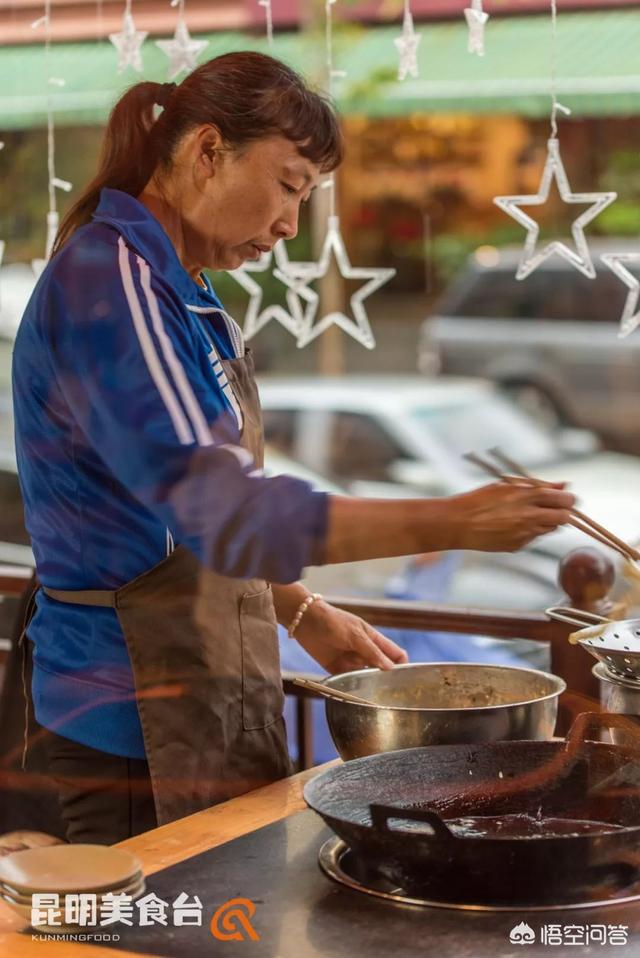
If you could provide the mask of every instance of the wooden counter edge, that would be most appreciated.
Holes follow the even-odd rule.
[[[129,839],[115,846],[127,850],[140,860],[144,874],[149,875],[252,831],[292,815],[306,807],[302,793],[304,785],[310,778],[340,761],[336,761],[304,771],[187,817]]]
[[[281,780],[167,825],[163,826],[122,842],[115,846],[129,851],[140,860],[143,871],[147,876],[250,832],[304,810],[306,806],[302,794],[304,784],[317,773],[336,764],[337,760]],[[45,943],[32,940],[31,936],[18,933],[25,927],[21,919],[4,904],[0,902],[0,954],[18,958],[31,958],[42,955],[44,947],[52,958],[106,958],[109,954],[116,958],[146,958],[142,954],[112,949],[104,945],[49,941]]]

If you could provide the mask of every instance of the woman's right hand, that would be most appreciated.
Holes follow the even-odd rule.
[[[575,502],[575,497],[564,490],[562,484],[550,484],[544,487],[495,483],[480,488],[467,493],[451,497],[447,503],[457,548],[485,551],[513,551],[518,550],[537,537],[552,531],[569,521],[571,509]]]

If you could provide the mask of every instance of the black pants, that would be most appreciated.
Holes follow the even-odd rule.
[[[157,824],[147,761],[123,758],[84,746],[49,732],[47,747],[49,773],[57,788],[60,810],[66,829],[66,839],[72,843],[112,844],[154,828]]]

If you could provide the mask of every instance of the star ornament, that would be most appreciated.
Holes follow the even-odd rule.
[[[137,31],[131,13],[126,9],[123,19],[123,25],[120,33],[109,35],[109,39],[118,52],[118,73],[122,73],[129,67],[140,73],[144,72],[141,54],[141,47],[148,34],[144,31]]]
[[[417,53],[422,34],[415,33],[412,14],[407,4],[403,20],[403,30],[401,35],[393,40],[399,54],[400,59],[398,73],[398,81],[404,81],[409,75],[415,78],[419,76]]]
[[[589,278],[594,278],[596,274],[583,228],[618,197],[615,192],[585,193],[572,193],[559,151],[559,141],[552,137],[548,142],[548,153],[538,192],[534,195],[496,197],[493,202],[527,230],[523,253],[516,274],[518,280],[524,280],[543,262],[554,254],[558,254]],[[565,203],[576,204],[590,204],[589,208],[576,218],[572,225],[571,230],[576,249],[572,249],[563,242],[554,240],[536,252],[539,229],[539,224],[519,207],[526,206],[542,206],[548,201],[552,179],[556,181],[560,195]]]
[[[629,289],[620,321],[619,338],[625,338],[633,332],[640,324],[640,310],[639,306],[640,292],[640,279],[626,267],[634,264],[640,271],[640,253],[622,253],[618,254],[605,254],[601,256],[601,261],[610,268],[616,276],[622,280]]]
[[[484,28],[490,16],[482,9],[482,0],[472,0],[471,6],[464,10],[465,18],[469,29],[468,42],[468,52],[480,56],[484,56]]]
[[[295,277],[290,274],[290,265],[285,243],[281,240],[275,246],[272,252],[263,253],[257,261],[250,260],[241,267],[228,272],[249,295],[249,304],[244,318],[243,331],[245,340],[249,340],[259,332],[272,320],[279,322],[290,334],[297,338],[301,330],[301,324],[306,312],[300,307],[299,297],[303,298],[308,306],[317,301],[317,294],[303,285],[299,293],[294,288],[296,284]],[[264,273],[271,268],[274,256],[276,263],[273,275],[287,286],[286,297],[288,311],[278,304],[273,304],[263,308],[263,300],[264,290],[251,274]],[[304,268],[314,264],[298,264]]]
[[[193,71],[197,65],[197,59],[210,42],[206,40],[193,40],[190,35],[184,17],[180,16],[177,23],[173,39],[156,41],[156,44],[169,59],[168,80],[173,80],[182,72],[189,73]]]
[[[305,299],[307,307],[304,311],[300,310],[297,317],[301,325],[297,346],[302,349],[333,325],[337,325],[365,347],[371,349],[375,348],[375,341],[363,301],[394,276],[396,269],[353,267],[350,263],[341,233],[338,216],[330,216],[328,223],[328,228],[319,261],[314,264],[289,264],[288,274],[281,273],[279,277],[300,297]],[[317,319],[319,300],[318,294],[308,288],[310,283],[327,275],[333,253],[341,275],[346,279],[367,280],[350,298],[352,318],[337,310]]]

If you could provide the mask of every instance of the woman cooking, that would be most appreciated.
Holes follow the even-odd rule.
[[[70,841],[112,843],[288,774],[276,620],[330,673],[366,666],[388,668],[407,659],[403,651],[360,619],[329,606],[297,581],[305,566],[450,549],[512,550],[567,521],[573,497],[560,489],[493,485],[449,499],[373,501],[325,496],[295,478],[263,476],[261,416],[250,357],[235,321],[226,313],[202,270],[231,270],[296,234],[299,211],[323,174],[338,167],[343,149],[337,119],[329,105],[284,64],[256,53],[233,53],[205,63],[180,84],[136,84],[116,103],[107,128],[99,172],[62,223],[54,251],[26,311],[15,344],[13,368],[17,455],[26,516],[41,585],[27,632],[33,651],[32,693],[37,721],[49,732],[48,765]]]

